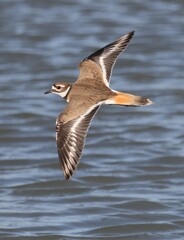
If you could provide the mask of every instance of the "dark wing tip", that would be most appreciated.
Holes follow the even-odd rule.
[[[132,31],[128,33],[128,39],[131,40],[135,34],[135,31]]]
[[[116,44],[114,43],[122,42],[122,43],[124,46],[125,48],[127,45],[133,37],[135,33],[135,31],[131,31],[131,32],[126,33],[128,34],[123,35],[115,41],[107,45],[107,47]],[[123,48],[122,50],[124,50]]]
[[[65,175],[65,180],[70,180],[70,179],[72,175]]]
[[[62,165],[64,164],[62,164],[60,165],[64,175],[65,179],[68,180],[72,177],[77,168],[77,166],[78,164],[74,165],[76,166],[72,166],[73,168],[74,169],[70,169],[66,164],[64,167]],[[61,160],[60,161],[61,163]]]
[[[132,37],[135,33],[134,29],[133,31],[129,32],[128,34]]]
[[[95,60],[94,58],[101,55],[104,51],[106,49],[112,45],[120,41],[121,39],[125,38],[129,41],[128,42],[131,40],[135,33],[135,31],[130,31],[132,32],[129,32],[126,34],[122,36],[115,41],[109,44],[98,50],[82,60],[82,62],[91,59],[95,61]]]
[[[132,31],[128,33],[124,36],[128,35],[127,36],[127,39],[130,41],[134,35],[135,33],[135,31]],[[123,36],[122,35],[122,37],[123,37]]]
[[[70,180],[70,179],[74,173],[74,171],[69,173],[67,173],[63,171],[64,172],[64,176],[66,180]]]
[[[82,152],[82,149],[80,152],[78,148],[76,148],[75,152],[73,152],[73,148],[74,148],[73,144],[71,144],[65,143],[65,147],[61,148],[63,149],[58,149],[58,153],[60,164],[60,166],[63,172],[65,179],[68,180],[70,179],[76,170],[79,163]],[[72,143],[72,139],[71,137],[68,141]],[[81,144],[79,140],[79,145]],[[69,148],[72,147],[72,149]]]

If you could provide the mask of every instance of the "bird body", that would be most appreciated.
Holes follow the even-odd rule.
[[[65,109],[58,117],[56,121],[56,137],[57,147],[60,164],[66,179],[69,179],[73,174],[76,169],[82,154],[83,149],[88,129],[93,118],[102,104],[112,104],[126,106],[142,106],[149,105],[152,103],[148,98],[133,95],[113,90],[109,86],[111,72],[117,58],[120,54],[127,46],[134,33],[135,32],[131,32],[111,43],[87,57],[79,65],[79,69],[80,71],[79,76],[76,82],[72,84],[61,82],[53,84],[52,89],[44,93],[54,93],[59,95],[65,99],[68,103]]]

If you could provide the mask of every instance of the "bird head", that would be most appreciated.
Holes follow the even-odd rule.
[[[53,84],[51,89],[45,92],[45,94],[47,94],[52,93],[57,94],[63,98],[67,98],[66,97],[71,87],[71,84],[62,82],[57,83]]]

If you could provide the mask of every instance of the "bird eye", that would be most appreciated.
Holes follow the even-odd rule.
[[[56,86],[56,87],[58,90],[61,89],[61,86]]]

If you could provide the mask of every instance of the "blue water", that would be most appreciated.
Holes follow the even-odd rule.
[[[95,239],[100,240],[112,239],[119,240],[163,240],[184,239],[184,149],[184,120],[184,91],[183,70],[184,54],[183,50],[184,32],[183,1],[169,1],[159,0],[151,1],[141,0],[124,1],[116,0],[112,1],[72,0],[67,1],[53,0],[0,0],[0,7],[0,111],[0,239],[13,239],[22,240],[26,239],[51,240]],[[148,97],[156,103],[152,106],[141,108],[127,108],[111,106],[102,107],[95,118],[88,134],[85,150],[77,171],[70,181],[65,181],[58,162],[55,139],[55,119],[65,107],[65,102],[56,96],[47,96],[43,94],[55,82],[62,81],[73,82],[77,79],[79,62],[94,51],[133,29],[137,32],[126,51],[118,60],[113,72],[111,84],[113,89]]]

